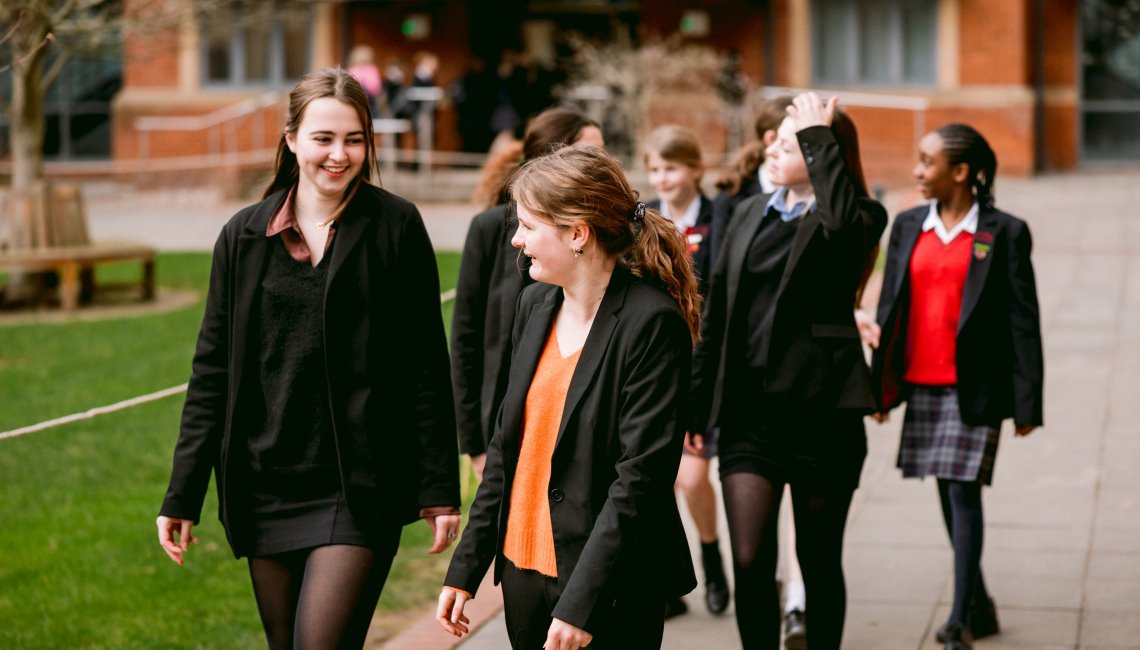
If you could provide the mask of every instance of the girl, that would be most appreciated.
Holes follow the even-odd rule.
[[[481,480],[487,449],[493,430],[494,419],[505,392],[511,348],[511,332],[518,295],[531,280],[511,242],[512,232],[508,222],[505,194],[507,179],[523,161],[539,157],[557,147],[572,144],[603,146],[602,134],[596,122],[575,109],[560,107],[546,110],[531,121],[523,141],[492,156],[484,172],[484,180],[477,193],[489,208],[474,217],[469,228],[462,256],[453,311],[451,365],[460,450],[469,455],[477,477]]]
[[[519,298],[509,382],[467,528],[448,570],[436,615],[442,627],[457,637],[468,631],[464,609],[494,559],[496,583],[501,580],[508,632],[513,648],[650,648],[661,644],[666,600],[692,590],[695,578],[673,491],[684,433],[692,346],[697,334],[700,299],[683,240],[669,221],[640,202],[617,163],[597,148],[569,147],[525,163],[510,187],[519,225],[512,241],[531,261],[530,272],[535,281]]]
[[[812,617],[810,634],[812,650],[839,648],[847,602],[841,560],[846,517],[867,450],[862,417],[874,407],[868,371],[853,316],[853,306],[866,262],[887,223],[884,208],[866,194],[854,125],[836,106],[836,97],[825,102],[810,92],[796,97],[769,151],[771,180],[780,188],[773,195],[758,195],[741,204],[730,226],[714,272],[694,366],[692,439],[719,425],[720,469],[734,560],[737,622],[744,648],[777,648],[780,641],[779,596],[775,579],[778,512],[785,484],[790,484],[797,533],[796,543]]]
[[[702,296],[707,293],[707,281],[711,274],[710,231],[712,216],[712,202],[701,193],[699,183],[704,170],[698,137],[692,131],[675,125],[666,125],[654,130],[647,139],[644,159],[650,184],[659,198],[648,203],[646,207],[660,211],[686,239]],[[715,429],[703,438],[703,447],[699,450],[686,446],[680,465],[677,481],[697,529],[706,584],[705,602],[709,611],[715,614],[723,613],[729,604],[729,590],[723,567],[717,535],[717,506],[715,493],[708,477],[710,460],[716,453]],[[688,610],[683,600],[669,601],[668,615],[676,615]]]
[[[459,527],[458,471],[436,261],[421,218],[415,206],[371,184],[375,155],[367,95],[355,78],[339,68],[312,71],[293,88],[273,178],[261,202],[239,212],[223,229],[214,251],[210,284],[168,490],[157,521],[159,542],[172,560],[182,565],[205,498],[211,472],[216,475],[220,517],[235,556],[246,558],[269,647],[361,648],[399,542],[402,525],[424,517],[435,535],[432,554],[445,550]]]
[[[874,349],[873,374],[881,418],[904,400],[907,404],[898,458],[904,477],[936,476],[943,516],[954,551],[954,597],[949,619],[936,635],[948,650],[969,650],[973,639],[998,633],[997,611],[986,589],[980,567],[983,539],[982,485],[990,485],[1002,419],[1013,417],[1016,435],[1025,436],[1043,423],[1043,360],[1035,277],[1030,257],[1032,242],[1026,223],[995,208],[993,188],[997,159],[984,137],[969,125],[949,123],[921,139],[914,174],[928,204],[900,214],[892,227],[877,323],[862,323],[863,336]]]

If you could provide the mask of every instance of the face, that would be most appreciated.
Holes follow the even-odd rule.
[[[918,149],[918,161],[912,172],[918,183],[918,188],[925,198],[946,201],[953,193],[958,183],[964,182],[967,166],[961,164],[952,169],[943,148],[943,141],[937,132],[928,133],[920,142]]]
[[[775,185],[793,187],[805,185],[810,182],[803,156],[795,134],[795,127],[790,119],[785,119],[779,127],[775,141],[766,150],[766,167],[769,178]]]
[[[533,280],[553,284],[560,284],[559,279],[563,277],[568,267],[573,264],[575,255],[571,247],[571,235],[568,228],[561,228],[534,215],[521,204],[516,202],[517,228],[511,240],[512,245],[530,259],[530,274]]]
[[[666,203],[676,205],[688,204],[697,194],[701,170],[679,162],[663,159],[657,151],[649,151],[646,158],[648,175],[648,181],[655,191],[660,199]]]
[[[353,107],[334,98],[326,97],[310,101],[295,133],[286,133],[286,142],[291,151],[296,155],[300,172],[300,187],[305,191],[314,191],[323,196],[334,198],[342,196],[350,182],[361,174],[366,153],[364,130],[357,112]]]
[[[601,131],[597,126],[588,125],[583,127],[578,133],[577,137],[573,144],[576,145],[587,145],[602,148],[605,146],[604,139]]]

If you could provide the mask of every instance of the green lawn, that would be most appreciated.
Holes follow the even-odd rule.
[[[0,648],[247,648],[264,646],[245,563],[234,560],[216,518],[215,497],[211,491],[198,533],[203,543],[193,547],[184,568],[171,563],[157,545],[154,520],[166,484],[181,406],[180,396],[0,442],[0,622]],[[0,327],[0,432],[185,383],[202,305],[173,312],[108,321]],[[428,527],[421,523],[408,527],[380,607],[380,619],[414,619],[436,596],[448,557],[428,557]],[[159,285],[204,289],[210,264],[207,254],[162,254],[158,260]],[[458,265],[458,254],[438,256],[444,288],[453,287]],[[110,268],[107,275],[138,271]],[[444,305],[446,322],[450,322],[450,305]]]

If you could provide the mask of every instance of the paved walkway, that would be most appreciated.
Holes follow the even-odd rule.
[[[1046,427],[1023,440],[1004,430],[993,486],[986,494],[987,537],[983,563],[987,581],[1000,608],[1002,634],[976,643],[980,650],[1005,648],[1074,649],[1140,648],[1140,427],[1140,188],[1140,172],[1051,175],[1028,180],[1000,179],[997,188],[1000,207],[1026,218],[1033,230],[1046,353]],[[933,482],[903,481],[893,466],[901,417],[897,413],[888,424],[868,423],[869,456],[851,512],[845,551],[849,596],[845,649],[934,649],[933,632],[946,618],[951,590],[951,555],[942,525]],[[93,236],[146,238],[164,249],[207,249],[221,224],[238,206],[210,207],[203,196],[173,197],[168,193],[128,200],[111,192],[95,193],[88,198]],[[704,614],[699,592],[689,596],[691,613],[666,624],[665,649],[740,647],[732,615],[717,619]],[[437,250],[459,249],[471,210],[463,204],[420,204]],[[494,618],[461,646],[463,650],[507,648],[501,618]],[[907,192],[887,196],[892,214],[914,201]]]

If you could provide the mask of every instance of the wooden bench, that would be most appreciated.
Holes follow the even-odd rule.
[[[110,283],[96,284],[95,269],[98,264],[138,260],[142,266],[139,282],[119,283],[139,287],[142,301],[151,301],[155,296],[154,273],[155,248],[133,242],[91,242],[81,193],[78,186],[40,183],[27,193],[0,195],[0,271],[19,273],[53,272],[59,274],[58,299],[63,310],[71,311],[92,298],[98,289],[110,287]]]

